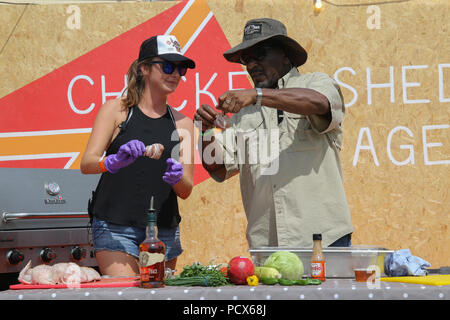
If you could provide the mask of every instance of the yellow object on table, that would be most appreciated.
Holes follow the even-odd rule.
[[[450,275],[430,275],[426,276],[413,276],[391,277],[384,277],[380,278],[381,281],[394,282],[398,282],[411,283],[429,285],[450,285]]]
[[[253,275],[246,278],[246,280],[248,285],[251,286],[257,286],[259,281],[258,282],[258,277],[255,275]]]

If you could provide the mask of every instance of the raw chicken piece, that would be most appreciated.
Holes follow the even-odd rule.
[[[25,267],[21,271],[18,279],[21,283],[28,284],[55,284],[52,279],[52,267],[47,265],[40,265],[34,268],[31,268],[31,261],[29,261]]]
[[[79,266],[74,263],[70,262],[68,263],[58,263],[52,266],[52,278],[54,283],[71,284],[77,284],[81,283],[82,272]]]
[[[39,265],[34,268],[32,268],[32,281],[33,283],[46,284],[54,284],[52,277],[53,272],[51,267],[47,265]]]
[[[21,271],[18,278],[19,282],[25,284],[31,284],[32,282],[32,269],[30,269],[31,263],[31,261],[30,260],[27,264]]]
[[[86,267],[81,267],[76,264],[71,262],[67,263],[58,263],[52,266],[46,265],[39,265],[31,269],[31,261],[29,261],[19,274],[19,282],[26,284],[47,284],[51,285],[58,284],[67,284],[69,285],[100,280],[101,278],[97,271],[92,268]]]
[[[90,282],[98,280],[102,279],[101,278],[100,274],[94,269],[89,267],[81,267],[82,274],[82,278],[81,282]]]

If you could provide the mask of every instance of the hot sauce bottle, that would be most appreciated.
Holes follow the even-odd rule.
[[[313,250],[311,258],[311,278],[316,279],[323,281],[327,280],[326,279],[325,272],[326,261],[324,256],[322,252],[322,243],[321,245],[322,235],[320,234],[313,234]]]
[[[153,196],[151,199],[150,207],[147,213],[146,239],[140,244],[139,249],[140,280],[140,288],[153,288],[164,287],[165,257],[165,246],[163,242],[158,239],[158,231],[156,222],[157,220],[157,216],[154,208],[153,207]]]

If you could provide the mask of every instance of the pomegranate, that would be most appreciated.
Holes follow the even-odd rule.
[[[247,277],[254,275],[254,266],[251,260],[245,257],[238,256],[231,259],[229,263],[228,272],[228,277],[232,283],[237,284],[246,284]]]

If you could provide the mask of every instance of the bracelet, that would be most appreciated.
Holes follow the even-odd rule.
[[[104,162],[106,158],[105,156],[99,163],[99,167],[101,171],[102,172],[106,172],[108,171],[105,166],[104,163]]]
[[[256,93],[257,93],[257,97],[255,105],[256,106],[260,107],[261,105],[262,98],[263,96],[262,89],[257,87],[255,87]]]

